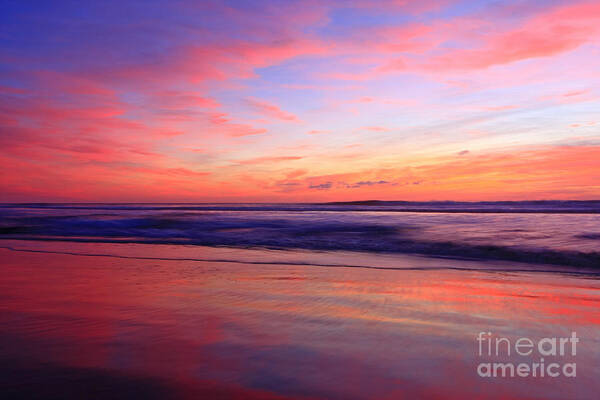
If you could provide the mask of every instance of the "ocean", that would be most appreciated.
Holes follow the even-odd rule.
[[[0,206],[0,238],[50,241],[170,244],[253,248],[357,251],[361,252],[417,254],[427,256],[487,260],[498,260],[592,268],[600,266],[600,201],[532,201],[528,202],[485,202],[471,203],[449,202],[361,202],[318,204],[7,204]]]

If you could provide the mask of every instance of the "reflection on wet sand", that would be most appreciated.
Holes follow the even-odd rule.
[[[509,271],[495,272],[477,270],[475,262],[423,259],[400,256],[394,259],[400,266],[425,264],[436,268],[421,270],[379,270],[278,264],[260,265],[242,263],[131,259],[23,252],[0,249],[3,269],[0,292],[2,384],[7,393],[24,398],[43,397],[160,398],[411,398],[561,398],[580,399],[593,398],[600,388],[596,375],[600,359],[600,281],[593,275]],[[574,330],[582,340],[576,357],[578,378],[480,378],[475,371],[478,363],[476,336],[481,330],[509,338],[567,336]],[[157,245],[129,245],[128,252],[156,256]],[[231,250],[194,248],[194,253],[212,257],[219,251],[231,254]],[[94,244],[96,253],[115,252],[115,244]],[[305,253],[282,252],[289,259],[307,258]],[[377,256],[356,254],[354,258],[360,264],[370,257],[377,262]],[[336,252],[310,256],[331,262]],[[381,258],[381,262],[393,268],[394,260]],[[171,248],[172,252],[190,252],[189,248]],[[260,256],[261,250],[251,250],[249,258]],[[446,269],[469,264],[470,270]]]

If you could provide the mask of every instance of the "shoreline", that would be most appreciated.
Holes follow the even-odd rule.
[[[529,270],[526,266],[546,268],[567,268],[571,271],[582,271],[589,274],[600,274],[600,252],[589,253],[570,251],[557,251],[541,249],[524,249],[485,245],[477,246],[468,246],[451,242],[430,243],[434,250],[439,248],[438,252],[416,252],[408,250],[393,251],[389,250],[367,249],[359,249],[353,252],[364,254],[418,257],[447,260],[487,263],[522,264],[524,270]],[[210,245],[203,242],[196,243],[188,240],[174,241],[139,239],[101,238],[29,237],[5,237],[0,236],[0,247],[11,249],[10,246],[1,246],[5,242],[26,242],[71,243],[141,245],[188,246],[200,248],[225,248],[243,250],[259,250],[320,252],[347,252],[352,250],[333,246],[293,247],[280,247],[273,245],[246,245],[218,244]],[[188,261],[211,261],[201,260],[188,259]],[[414,243],[415,247],[423,243]]]

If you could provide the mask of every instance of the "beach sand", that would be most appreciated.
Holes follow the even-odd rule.
[[[566,273],[539,266],[440,259],[402,255],[389,256],[359,253],[253,250],[166,245],[65,243],[3,241],[0,256],[2,266],[0,320],[2,398],[214,398],[453,399],[476,398],[497,399],[593,399],[599,391],[600,339],[600,281],[594,273]],[[577,377],[481,378],[477,373],[477,364],[494,359],[478,356],[478,333],[487,332],[514,340],[518,338],[568,337],[574,331],[580,339],[575,356],[556,357],[558,362],[577,362]]]

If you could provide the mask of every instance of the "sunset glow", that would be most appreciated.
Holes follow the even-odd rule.
[[[159,1],[39,2],[7,2],[1,6],[0,103],[0,201],[283,202],[361,200],[507,200],[600,198],[600,3],[596,1],[457,1],[453,0],[315,1]]]

